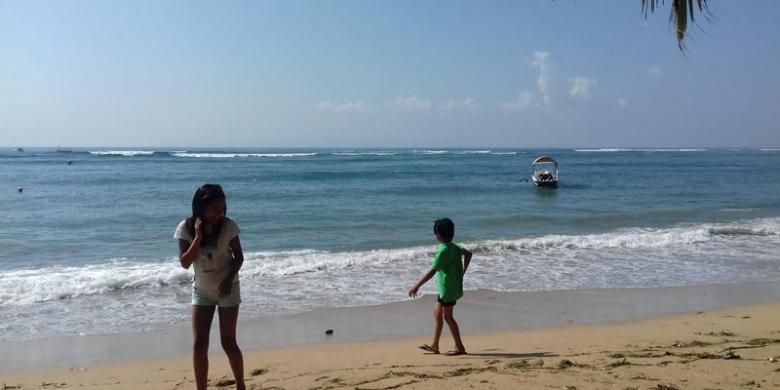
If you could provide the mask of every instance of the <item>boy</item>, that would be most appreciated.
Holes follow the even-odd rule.
[[[453,311],[457,300],[463,296],[463,276],[467,269],[472,257],[472,253],[451,242],[454,236],[454,224],[448,217],[434,221],[434,233],[439,245],[430,271],[419,280],[408,292],[410,297],[415,298],[419,288],[436,275],[439,294],[434,312],[435,325],[433,342],[429,345],[425,344],[418,347],[423,350],[435,354],[439,354],[439,343],[444,321],[446,321],[455,342],[456,349],[446,353],[447,356],[465,355],[466,351],[461,339],[458,325],[453,316]]]

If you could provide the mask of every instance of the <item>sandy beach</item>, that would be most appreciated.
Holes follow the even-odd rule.
[[[773,298],[776,287],[769,283],[760,290],[773,292],[754,299],[771,303],[732,306],[714,310],[692,311],[686,314],[654,315],[640,320],[618,317],[600,321],[575,321],[559,315],[559,324],[524,330],[519,323],[516,330],[491,331],[487,328],[467,330],[464,340],[469,352],[468,356],[452,357],[422,353],[416,346],[429,341],[427,337],[390,337],[381,341],[330,341],[283,347],[258,348],[249,342],[244,346],[248,389],[431,389],[446,388],[513,389],[701,389],[780,388],[780,299]],[[113,362],[64,365],[52,368],[18,369],[0,372],[0,384],[6,389],[43,389],[66,388],[106,389],[184,389],[193,387],[189,355],[182,353],[178,357],[132,359]],[[218,339],[213,332],[210,383],[214,389],[234,388],[225,356],[218,349]],[[424,300],[402,304],[414,308],[415,320],[408,323],[420,335],[427,334],[426,318],[416,318],[429,305]],[[663,294],[682,296],[684,291],[699,291],[705,297],[706,286],[697,288],[638,290],[635,294],[657,298]],[[383,324],[363,321],[359,311],[393,312],[386,307],[346,309],[357,313],[352,318],[368,329],[374,326],[381,330]],[[474,324],[473,304],[463,304],[460,314],[466,324]],[[708,287],[720,291],[731,288],[733,298],[741,295],[746,286]],[[512,294],[498,294],[496,311],[504,300],[513,301]],[[245,334],[264,331],[245,324],[238,330]],[[445,329],[441,349],[451,348],[451,340]],[[621,313],[631,312],[631,308],[611,302]],[[3,355],[12,357],[10,346],[5,342]],[[548,301],[548,308],[560,305],[560,299]],[[634,299],[630,294],[622,294],[628,302]],[[594,294],[570,292],[568,296]],[[537,304],[548,297],[537,295]],[[532,314],[534,304],[529,304],[528,312]],[[402,321],[411,319],[401,315]]]

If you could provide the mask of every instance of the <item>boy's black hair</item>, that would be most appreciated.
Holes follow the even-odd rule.
[[[192,202],[192,217],[188,218],[186,223],[186,227],[191,237],[195,238],[195,231],[194,226],[197,218],[205,219],[205,210],[210,204],[216,201],[225,201],[226,197],[220,185],[216,184],[204,184],[195,191]],[[223,224],[221,220],[218,225],[214,226],[211,234],[204,234],[202,242],[202,246],[208,245],[212,240],[216,240],[219,236]]]
[[[454,232],[455,228],[453,221],[448,218],[443,218],[435,221],[433,229],[435,234],[439,235],[445,242],[451,242],[454,236]]]

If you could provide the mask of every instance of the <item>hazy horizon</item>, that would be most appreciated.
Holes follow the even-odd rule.
[[[271,146],[196,146],[174,145],[149,146],[127,145],[76,145],[72,146],[54,145],[0,145],[0,150],[7,149],[12,151],[18,148],[35,150],[39,149],[50,150],[93,151],[139,151],[143,150],[164,151],[197,150],[295,150],[342,150],[346,149],[367,150],[415,150],[448,149],[481,150],[569,150],[617,151],[628,150],[640,151],[644,150],[653,151],[690,151],[743,150],[775,150],[780,151],[780,146],[758,146],[728,147],[692,145],[676,146],[602,146],[598,145],[572,146],[536,146],[532,147],[520,146],[499,146],[481,145],[471,146],[456,145],[452,146],[430,145],[398,146],[383,146],[379,145],[369,146]]]

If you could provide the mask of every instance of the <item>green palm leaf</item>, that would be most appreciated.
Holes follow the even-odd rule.
[[[684,39],[690,22],[695,24],[695,14],[698,12],[707,17],[708,9],[708,5],[707,0],[677,0],[671,0],[671,10],[669,18],[670,22],[676,29],[676,35],[680,50],[685,50]],[[665,0],[642,0],[641,3],[642,12],[645,18],[650,14],[654,13],[659,3],[665,6]]]

